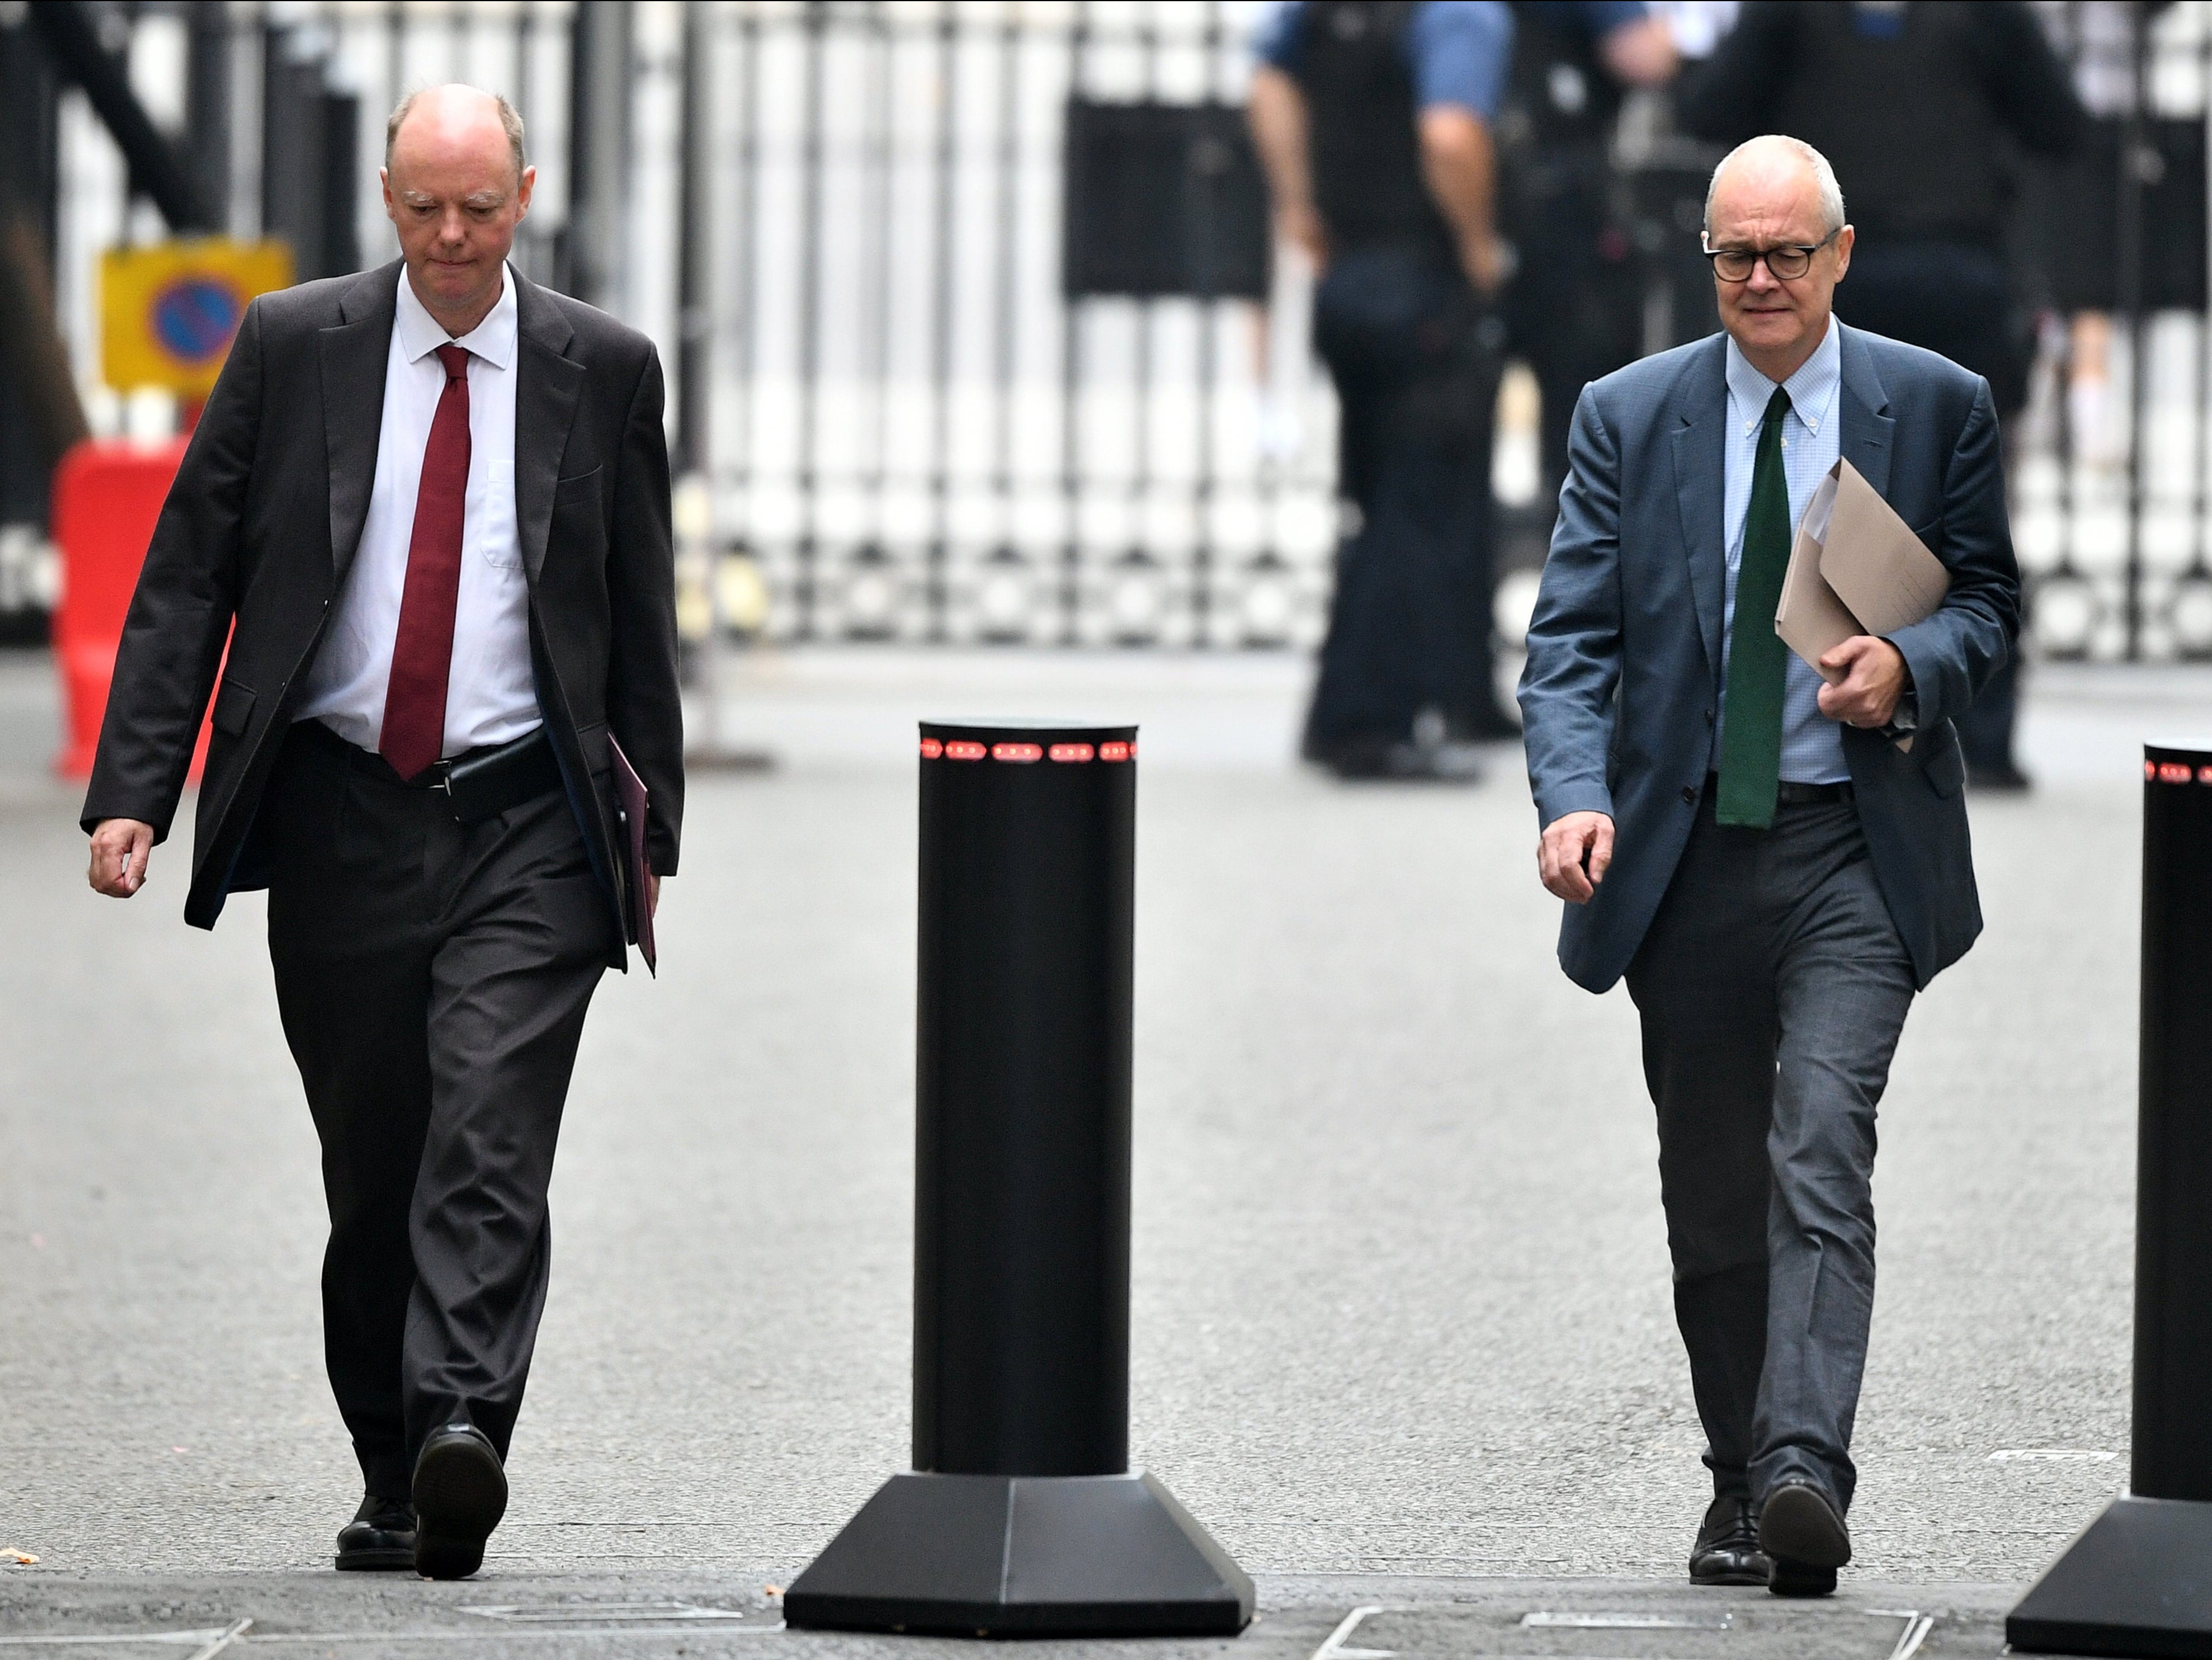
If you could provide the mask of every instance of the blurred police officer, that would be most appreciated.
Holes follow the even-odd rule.
[[[1276,9],[1261,28],[1249,112],[1280,234],[1306,249],[1321,276],[1315,298],[1316,345],[1331,370],[1340,403],[1340,490],[1358,507],[1359,530],[1340,551],[1331,616],[1303,752],[1344,777],[1468,775],[1463,755],[1446,739],[1479,739],[1515,732],[1492,684],[1489,463],[1501,332],[1490,310],[1503,268],[1494,211],[1496,174],[1491,131],[1510,53],[1511,13],[1493,1],[1294,0]]]
[[[1853,211],[1865,245],[1837,295],[1836,313],[1852,325],[1934,350],[1989,380],[2001,421],[2026,407],[2033,347],[2032,330],[2009,285],[2003,238],[2015,182],[2008,144],[2053,161],[2072,154],[2087,124],[2068,76],[2027,7],[2018,0],[1957,5],[1919,0],[1753,1],[1709,61],[1682,82],[1681,120],[1697,135],[1731,145],[1759,132],[1785,132],[1814,145],[1851,184]],[[2017,664],[2009,661],[1959,724],[1972,782],[1983,787],[2021,788],[2027,783],[2011,754],[2017,697]]]
[[[1503,302],[1510,353],[1528,363],[1540,387],[1541,449],[1547,497],[1554,496],[1566,470],[1566,446],[1572,409],[1583,386],[1637,358],[1641,348],[1642,295],[1630,241],[1612,207],[1610,151],[1626,88],[1660,84],[1673,76],[1678,59],[1667,23],[1641,0],[1516,0],[1511,69],[1498,122],[1503,227],[1516,260]]]

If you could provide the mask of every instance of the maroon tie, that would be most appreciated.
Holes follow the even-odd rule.
[[[435,348],[447,376],[424,450],[406,573],[380,743],[381,755],[403,778],[412,779],[441,756],[461,558],[471,442],[466,348],[449,343]]]

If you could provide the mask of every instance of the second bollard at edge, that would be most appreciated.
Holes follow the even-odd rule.
[[[2203,1407],[2212,1390],[2212,746],[2146,745],[2144,764],[2136,1300],[2130,1491],[2114,1500],[2055,1561],[2007,1618],[2007,1641],[2017,1651],[2212,1660],[2212,1420]]]

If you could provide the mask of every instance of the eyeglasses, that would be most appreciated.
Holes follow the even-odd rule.
[[[1840,236],[1840,227],[1814,245],[1784,244],[1767,248],[1712,247],[1707,237],[1701,237],[1703,250],[1718,279],[1732,282],[1748,281],[1756,264],[1763,258],[1772,278],[1784,282],[1804,276],[1814,254]]]

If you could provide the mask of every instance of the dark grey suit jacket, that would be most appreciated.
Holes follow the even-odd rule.
[[[269,848],[256,811],[290,722],[299,688],[357,548],[370,502],[399,270],[398,262],[369,272],[304,284],[253,301],[160,515],[125,627],[82,821],[88,831],[108,817],[137,818],[167,838],[228,638],[230,649],[213,708],[214,731],[199,801],[186,921],[212,928],[228,893],[266,885]],[[591,307],[515,276],[519,330],[514,487],[538,702],[623,940],[624,900],[608,738],[615,734],[649,791],[648,864],[663,876],[676,870],[684,784],[662,374],[650,340]]]
[[[1574,415],[1567,480],[1533,620],[1520,691],[1530,777],[1541,824],[1580,809],[1609,814],[1617,827],[1614,860],[1590,902],[1565,907],[1559,956],[1569,977],[1595,992],[1608,989],[1627,968],[1674,873],[1715,751],[1724,578],[1725,336],[1718,336],[1637,362],[1585,388]],[[1841,451],[1949,568],[1950,592],[1934,615],[1891,637],[1911,671],[1921,731],[1909,754],[1877,734],[1846,726],[1841,736],[1869,853],[1887,903],[1923,986],[1971,946],[1983,924],[1972,872],[1959,741],[1953,722],[2004,660],[2019,628],[2019,579],[2008,530],[1994,406],[1986,382],[1936,354],[1834,322],[1841,332]]]

